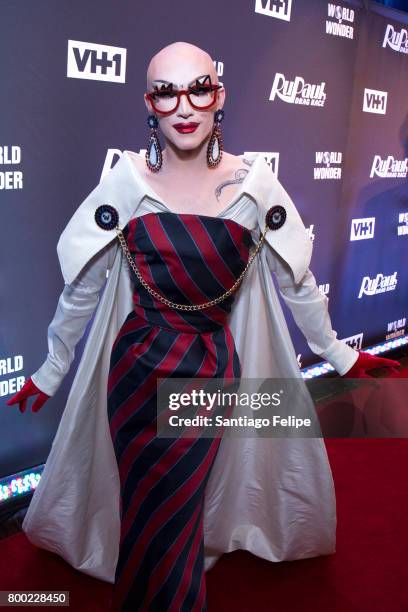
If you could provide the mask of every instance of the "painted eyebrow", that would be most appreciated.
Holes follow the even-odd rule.
[[[200,79],[201,78],[211,76],[208,74],[203,74],[205,75],[201,75],[195,78],[187,84],[189,86],[196,82],[196,80]],[[151,83],[160,82],[158,83],[170,84],[171,82],[166,80],[156,79]],[[179,87],[175,84],[173,84],[173,87]]]

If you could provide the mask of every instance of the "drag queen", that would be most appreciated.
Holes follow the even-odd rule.
[[[161,50],[149,63],[145,99],[151,132],[146,157],[128,150],[76,210],[61,236],[57,248],[65,285],[48,332],[49,353],[45,362],[8,403],[19,403],[23,412],[29,395],[37,395],[32,410],[38,410],[57,391],[74,357],[74,349],[98,305],[87,343],[41,479],[24,520],[23,529],[34,544],[56,552],[77,569],[114,584],[111,609],[123,611],[206,611],[205,573],[222,553],[242,548],[271,561],[305,558],[334,552],[336,519],[333,482],[322,438],[199,437],[170,439],[156,436],[156,378],[289,378],[304,386],[271,273],[275,274],[281,293],[313,351],[329,361],[341,375],[363,375],[367,358],[336,338],[327,310],[327,300],[318,290],[314,276],[308,268],[313,247],[294,204],[261,154],[246,157],[223,153],[220,125],[225,97],[209,54],[188,43],[175,43]],[[309,394],[300,391],[296,399],[311,415],[314,409]],[[373,359],[366,367],[399,363]],[[159,124],[167,147],[163,151],[156,131]]]

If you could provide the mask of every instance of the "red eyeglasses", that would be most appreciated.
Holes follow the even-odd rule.
[[[192,107],[198,110],[204,110],[210,108],[216,102],[217,92],[223,85],[202,85],[191,87],[187,90],[174,90],[171,88],[166,88],[145,93],[145,97],[150,101],[154,110],[163,115],[167,115],[176,111],[179,105],[181,95],[186,95]]]

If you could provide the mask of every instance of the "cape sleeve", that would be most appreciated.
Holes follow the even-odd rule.
[[[95,222],[95,213],[103,205],[113,206],[118,214],[118,226],[123,230],[131,217],[136,215],[136,211],[146,192],[143,183],[135,178],[133,163],[125,151],[116,163],[104,176],[99,183],[87,196],[73,214],[62,233],[57,244],[57,253],[65,283],[71,283],[91,258],[102,249],[107,246],[115,235],[114,229],[107,231]]]
[[[258,206],[258,224],[261,231],[265,230],[266,217],[269,211],[277,206],[285,208],[285,218],[283,224],[266,232],[265,240],[273,250],[277,252],[290,267],[295,283],[299,282],[309,265],[312,254],[313,246],[301,217],[292,199],[280,181],[270,170],[265,160],[259,171],[261,184],[256,186],[256,191]]]
[[[99,302],[101,292],[107,276],[107,270],[111,269],[118,246],[118,241],[114,240],[93,257],[70,284],[66,283],[58,301],[56,311],[47,331],[48,351],[46,359],[41,366],[31,377],[35,385],[42,391],[51,396],[55,394],[68,371],[75,356],[75,347],[84,334],[87,324],[91,318]]]
[[[319,291],[315,277],[308,267],[299,282],[295,284],[291,267],[271,248],[267,248],[267,260],[270,268],[274,273],[277,280],[279,291],[284,301],[290,309],[297,325],[302,332],[312,352],[320,356],[331,364],[340,375],[345,374],[357,360],[358,352],[341,340],[337,339],[337,332],[333,330],[328,308],[328,298]]]

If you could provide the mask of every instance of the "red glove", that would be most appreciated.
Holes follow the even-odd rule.
[[[32,412],[36,412],[40,410],[40,409],[50,396],[41,391],[34,383],[30,377],[25,383],[21,389],[12,397],[7,400],[6,404],[11,405],[19,402],[19,408],[21,413],[24,413],[26,409],[27,397],[38,394],[38,396],[33,403],[32,408]]]
[[[369,370],[377,368],[390,367],[392,372],[397,372],[399,371],[395,368],[401,365],[398,361],[375,356],[363,351],[359,351],[359,356],[357,360],[350,370],[345,373],[342,377],[349,378],[362,378],[366,377],[370,378],[373,376],[366,374],[366,370]]]

